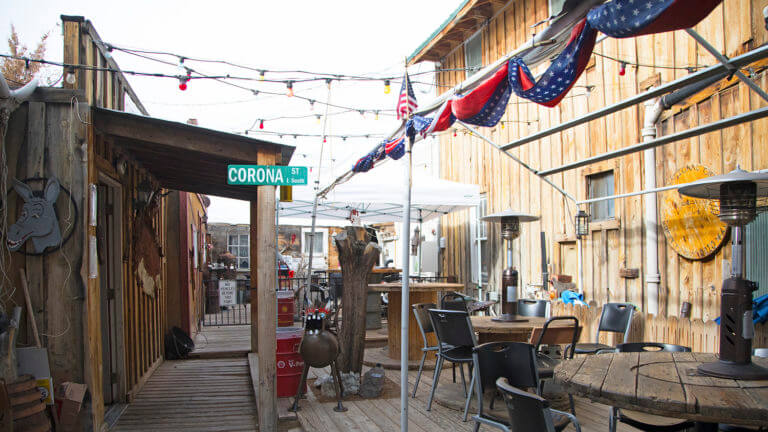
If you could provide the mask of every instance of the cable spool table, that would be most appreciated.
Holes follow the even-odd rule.
[[[572,393],[587,397],[597,402],[629,410],[640,411],[661,416],[687,419],[701,423],[697,430],[706,431],[717,431],[717,423],[759,426],[768,426],[768,380],[756,381],[724,379],[700,375],[697,370],[700,364],[716,361],[715,353],[685,353],[645,352],[641,353],[623,353],[591,355],[564,361],[555,370],[555,380]],[[753,357],[752,362],[762,366],[768,366],[768,359]]]

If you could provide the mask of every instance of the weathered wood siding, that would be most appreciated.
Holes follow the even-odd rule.
[[[540,221],[524,225],[519,239],[515,241],[515,266],[522,271],[522,283],[541,283],[539,231],[546,231],[551,273],[565,273],[576,277],[577,260],[573,218],[578,209],[554,189],[487,144],[458,128],[441,134],[440,176],[450,180],[479,184],[488,197],[488,214],[510,208],[542,216]],[[597,45],[594,52],[647,66],[628,66],[624,76],[619,75],[620,63],[597,55],[569,95],[555,108],[542,107],[512,95],[502,125],[481,131],[500,145],[620,101],[655,85],[687,75],[687,70],[665,68],[715,64],[716,60],[682,31],[621,40],[607,39]],[[638,196],[615,200],[615,220],[591,224],[591,234],[584,244],[585,298],[597,301],[629,301],[645,309],[644,272],[643,198]],[[768,129],[768,120],[762,120],[657,148],[657,185],[667,185],[676,170],[692,163],[703,164],[716,174],[732,170],[739,163],[743,169],[768,169],[768,151],[764,143]],[[513,155],[541,170],[638,143],[644,114],[642,104],[512,150]],[[730,248],[721,248],[713,258],[694,262],[678,256],[668,245],[660,228],[661,314],[678,315],[682,301],[692,302],[692,318],[710,319],[717,316],[723,261],[730,260]],[[719,50],[729,56],[738,55],[767,41],[761,12],[766,3],[755,0],[727,0],[695,28]],[[764,106],[763,102],[744,86],[733,81],[705,90],[690,102],[665,113],[658,132],[662,135]],[[484,66],[529,40],[532,25],[548,17],[547,0],[516,0],[503,5],[493,5],[496,16],[482,29]],[[638,153],[551,176],[552,181],[580,199],[586,199],[586,175],[614,169],[616,194],[642,190],[643,156]],[[461,282],[470,282],[469,225],[471,211],[444,216],[440,224],[449,244],[442,260],[444,274],[457,275]],[[498,289],[503,257],[498,226],[491,226],[488,233],[491,289]],[[466,79],[463,71],[449,71],[438,74],[440,93]],[[465,60],[461,45],[441,61],[442,69],[462,68]],[[622,279],[619,269],[640,269],[640,278]],[[768,78],[757,65],[760,86],[768,88]]]
[[[87,129],[78,119],[74,109],[80,110],[80,116],[87,116],[88,108],[83,103],[73,106],[69,103],[74,92],[60,91],[65,97],[58,98],[59,102],[44,102],[43,92],[39,89],[31,101],[22,105],[11,116],[4,146],[7,158],[8,202],[7,222],[9,227],[18,219],[23,201],[12,188],[12,179],[50,178],[55,176],[62,186],[70,192],[72,200],[63,190],[57,198],[56,210],[63,237],[72,230],[71,237],[56,251],[36,256],[3,250],[2,264],[4,280],[2,296],[3,310],[15,305],[25,305],[19,270],[24,269],[27,277],[34,316],[40,335],[42,345],[48,349],[51,370],[55,384],[67,381],[84,382],[88,379],[84,370],[83,329],[83,311],[85,299],[84,276],[81,272],[84,256],[83,218],[85,212],[83,154],[79,143],[86,137]],[[19,334],[19,346],[34,346],[34,341],[26,310],[23,309]],[[39,181],[28,181],[33,190],[41,190],[45,184]],[[22,250],[32,252],[31,246],[25,245]]]
[[[163,341],[165,331],[167,264],[166,259],[162,258],[161,284],[156,289],[155,296],[151,297],[144,292],[134,267],[134,253],[133,242],[137,221],[134,210],[138,195],[137,188],[140,183],[148,179],[156,187],[156,181],[144,170],[133,163],[128,162],[126,172],[123,176],[109,169],[117,157],[114,151],[113,144],[102,136],[97,134],[94,141],[94,169],[108,175],[121,184],[123,193],[122,214],[123,261],[123,308],[125,363],[128,398],[132,398],[146,379],[148,373],[164,358]],[[163,251],[167,251],[167,199],[160,198],[157,212],[153,212],[152,227],[155,236]]]

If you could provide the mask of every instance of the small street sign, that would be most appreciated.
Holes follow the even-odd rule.
[[[237,291],[236,280],[219,280],[219,306],[233,306],[237,304],[237,299],[236,297]]]
[[[308,167],[286,166],[256,165],[229,165],[227,175],[227,183],[231,185],[266,185],[285,186],[306,185],[308,176]]]

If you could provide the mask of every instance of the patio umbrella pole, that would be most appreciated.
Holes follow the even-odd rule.
[[[413,138],[409,138],[406,143],[405,161],[406,179],[405,202],[403,206],[403,223],[402,232],[406,234],[402,236],[402,281],[401,304],[401,363],[400,367],[401,375],[400,385],[401,389],[401,432],[407,432],[408,428],[408,393],[409,321],[409,279],[410,247],[409,243],[411,194],[412,178],[411,148]]]

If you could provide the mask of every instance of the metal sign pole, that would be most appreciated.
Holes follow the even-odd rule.
[[[400,384],[401,390],[401,432],[407,432],[408,428],[408,387],[409,323],[409,281],[410,247],[409,243],[411,194],[412,178],[411,143],[409,138],[404,145],[406,145],[405,159],[406,183],[403,211],[403,222],[402,231],[405,235],[401,235],[402,243],[402,255],[401,259],[402,265],[401,319],[401,380]]]

